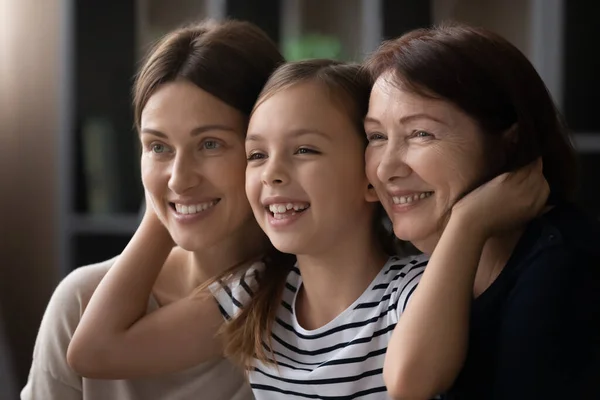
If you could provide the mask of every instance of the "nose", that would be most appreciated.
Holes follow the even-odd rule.
[[[382,182],[391,182],[400,178],[406,178],[411,174],[412,170],[406,162],[406,155],[404,149],[398,146],[388,145],[383,152],[377,170],[377,177]]]
[[[189,156],[179,153],[174,159],[168,184],[169,188],[175,193],[182,194],[188,190],[196,186],[200,183],[201,179],[200,175],[195,169],[194,161]]]
[[[285,162],[276,156],[271,156],[267,161],[264,166],[262,174],[262,181],[264,185],[271,186],[281,186],[287,184],[289,181],[289,176]]]

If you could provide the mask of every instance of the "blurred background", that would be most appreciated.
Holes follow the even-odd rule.
[[[326,57],[359,61],[384,39],[396,37],[409,30],[450,19],[490,28],[509,39],[530,58],[549,88],[573,132],[575,145],[579,151],[583,176],[579,204],[600,218],[600,119],[596,116],[600,86],[600,56],[598,51],[600,2],[589,0],[344,0],[0,0],[0,232],[0,376],[12,379],[13,388],[22,388],[29,368],[33,343],[44,308],[56,284],[75,267],[107,259],[121,252],[137,226],[142,197],[137,140],[133,127],[130,90],[135,69],[150,43],[180,24],[208,17],[219,19],[227,17],[249,20],[259,25],[276,41],[288,59]],[[7,398],[2,392],[9,383],[0,383],[0,398]]]

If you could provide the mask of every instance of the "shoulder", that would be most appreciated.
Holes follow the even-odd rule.
[[[592,257],[600,257],[600,222],[598,219],[586,214],[576,206],[569,204],[565,204],[557,207],[542,217],[542,221],[550,238],[558,241],[565,252],[578,253]]]
[[[66,325],[75,325],[97,286],[113,264],[116,258],[99,263],[80,267],[74,270],[70,273],[59,283],[51,297],[46,310],[42,323],[42,328],[55,325],[65,326],[65,319],[74,321]]]
[[[383,298],[388,298],[391,306],[397,310],[398,315],[403,312],[407,305],[422,276],[429,259],[427,255],[422,254],[408,257],[390,257],[384,266],[382,271],[379,276],[374,289],[378,289],[385,290],[386,294]]]
[[[266,269],[264,262],[256,262],[251,265],[236,271],[223,279],[212,283],[207,287],[218,304],[220,312],[227,321],[240,313],[244,307],[250,303],[261,281],[261,275]]]
[[[530,236],[523,239],[530,244],[527,249],[519,254],[520,261],[512,274],[512,287],[508,296],[508,306],[515,312],[522,313],[525,319],[535,314],[538,320],[547,314],[548,318],[554,320],[560,314],[563,321],[576,319],[585,320],[592,316],[600,318],[600,224],[572,206],[565,206],[554,210],[542,218],[537,229],[535,241]]]
[[[95,289],[113,263],[115,258],[101,263],[80,267],[73,271],[60,282],[53,293],[43,316],[34,347],[33,360],[30,375],[30,380],[50,379],[47,382],[55,382],[53,386],[57,387],[64,384],[73,388],[80,388],[81,382],[77,376],[69,367],[66,362],[66,353],[68,345],[79,321],[84,308]]]
[[[79,267],[67,275],[58,285],[52,297],[51,301],[59,302],[70,301],[76,299],[85,305],[91,297],[94,291],[115,261],[117,257],[98,263]]]
[[[525,253],[519,271],[522,279],[529,280],[542,280],[548,283],[552,282],[562,285],[572,284],[573,280],[590,279],[599,279],[600,269],[600,222],[586,215],[579,209],[571,205],[562,205],[551,211],[541,218],[533,232],[536,238],[524,238],[530,245]]]
[[[397,280],[409,276],[411,277],[422,274],[429,260],[429,256],[422,254],[412,256],[404,257],[395,256],[390,257],[384,266],[383,274],[390,280]]]

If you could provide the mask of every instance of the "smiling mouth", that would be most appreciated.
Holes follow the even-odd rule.
[[[216,199],[211,201],[195,204],[190,205],[186,205],[174,203],[169,203],[169,206],[178,214],[185,215],[196,214],[207,210],[213,207],[220,202],[221,199]]]
[[[278,203],[267,206],[265,208],[271,215],[275,219],[283,219],[291,217],[304,212],[310,208],[310,203],[301,203],[296,202],[292,203]]]
[[[432,196],[431,195],[435,192],[431,191],[429,192],[423,192],[402,196],[394,196],[393,195],[392,200],[395,205],[409,204],[414,203]]]

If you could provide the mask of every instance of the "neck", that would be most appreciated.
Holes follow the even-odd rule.
[[[474,296],[477,297],[483,293],[498,277],[506,265],[524,231],[522,228],[499,236],[492,237],[485,243],[480,260],[475,278],[475,282],[473,290]]]
[[[196,287],[207,280],[217,276],[234,266],[242,264],[258,258],[263,254],[267,247],[268,240],[257,224],[252,221],[225,240],[207,248],[196,251],[189,252],[187,256],[188,276],[189,282]]]
[[[328,323],[342,312],[356,300],[367,288],[385,263],[388,257],[382,250],[370,226],[363,229],[354,229],[353,233],[337,240],[339,244],[318,254],[305,254],[297,256],[298,264],[302,276],[303,284],[296,301],[296,310],[300,324],[307,329],[315,329]]]

